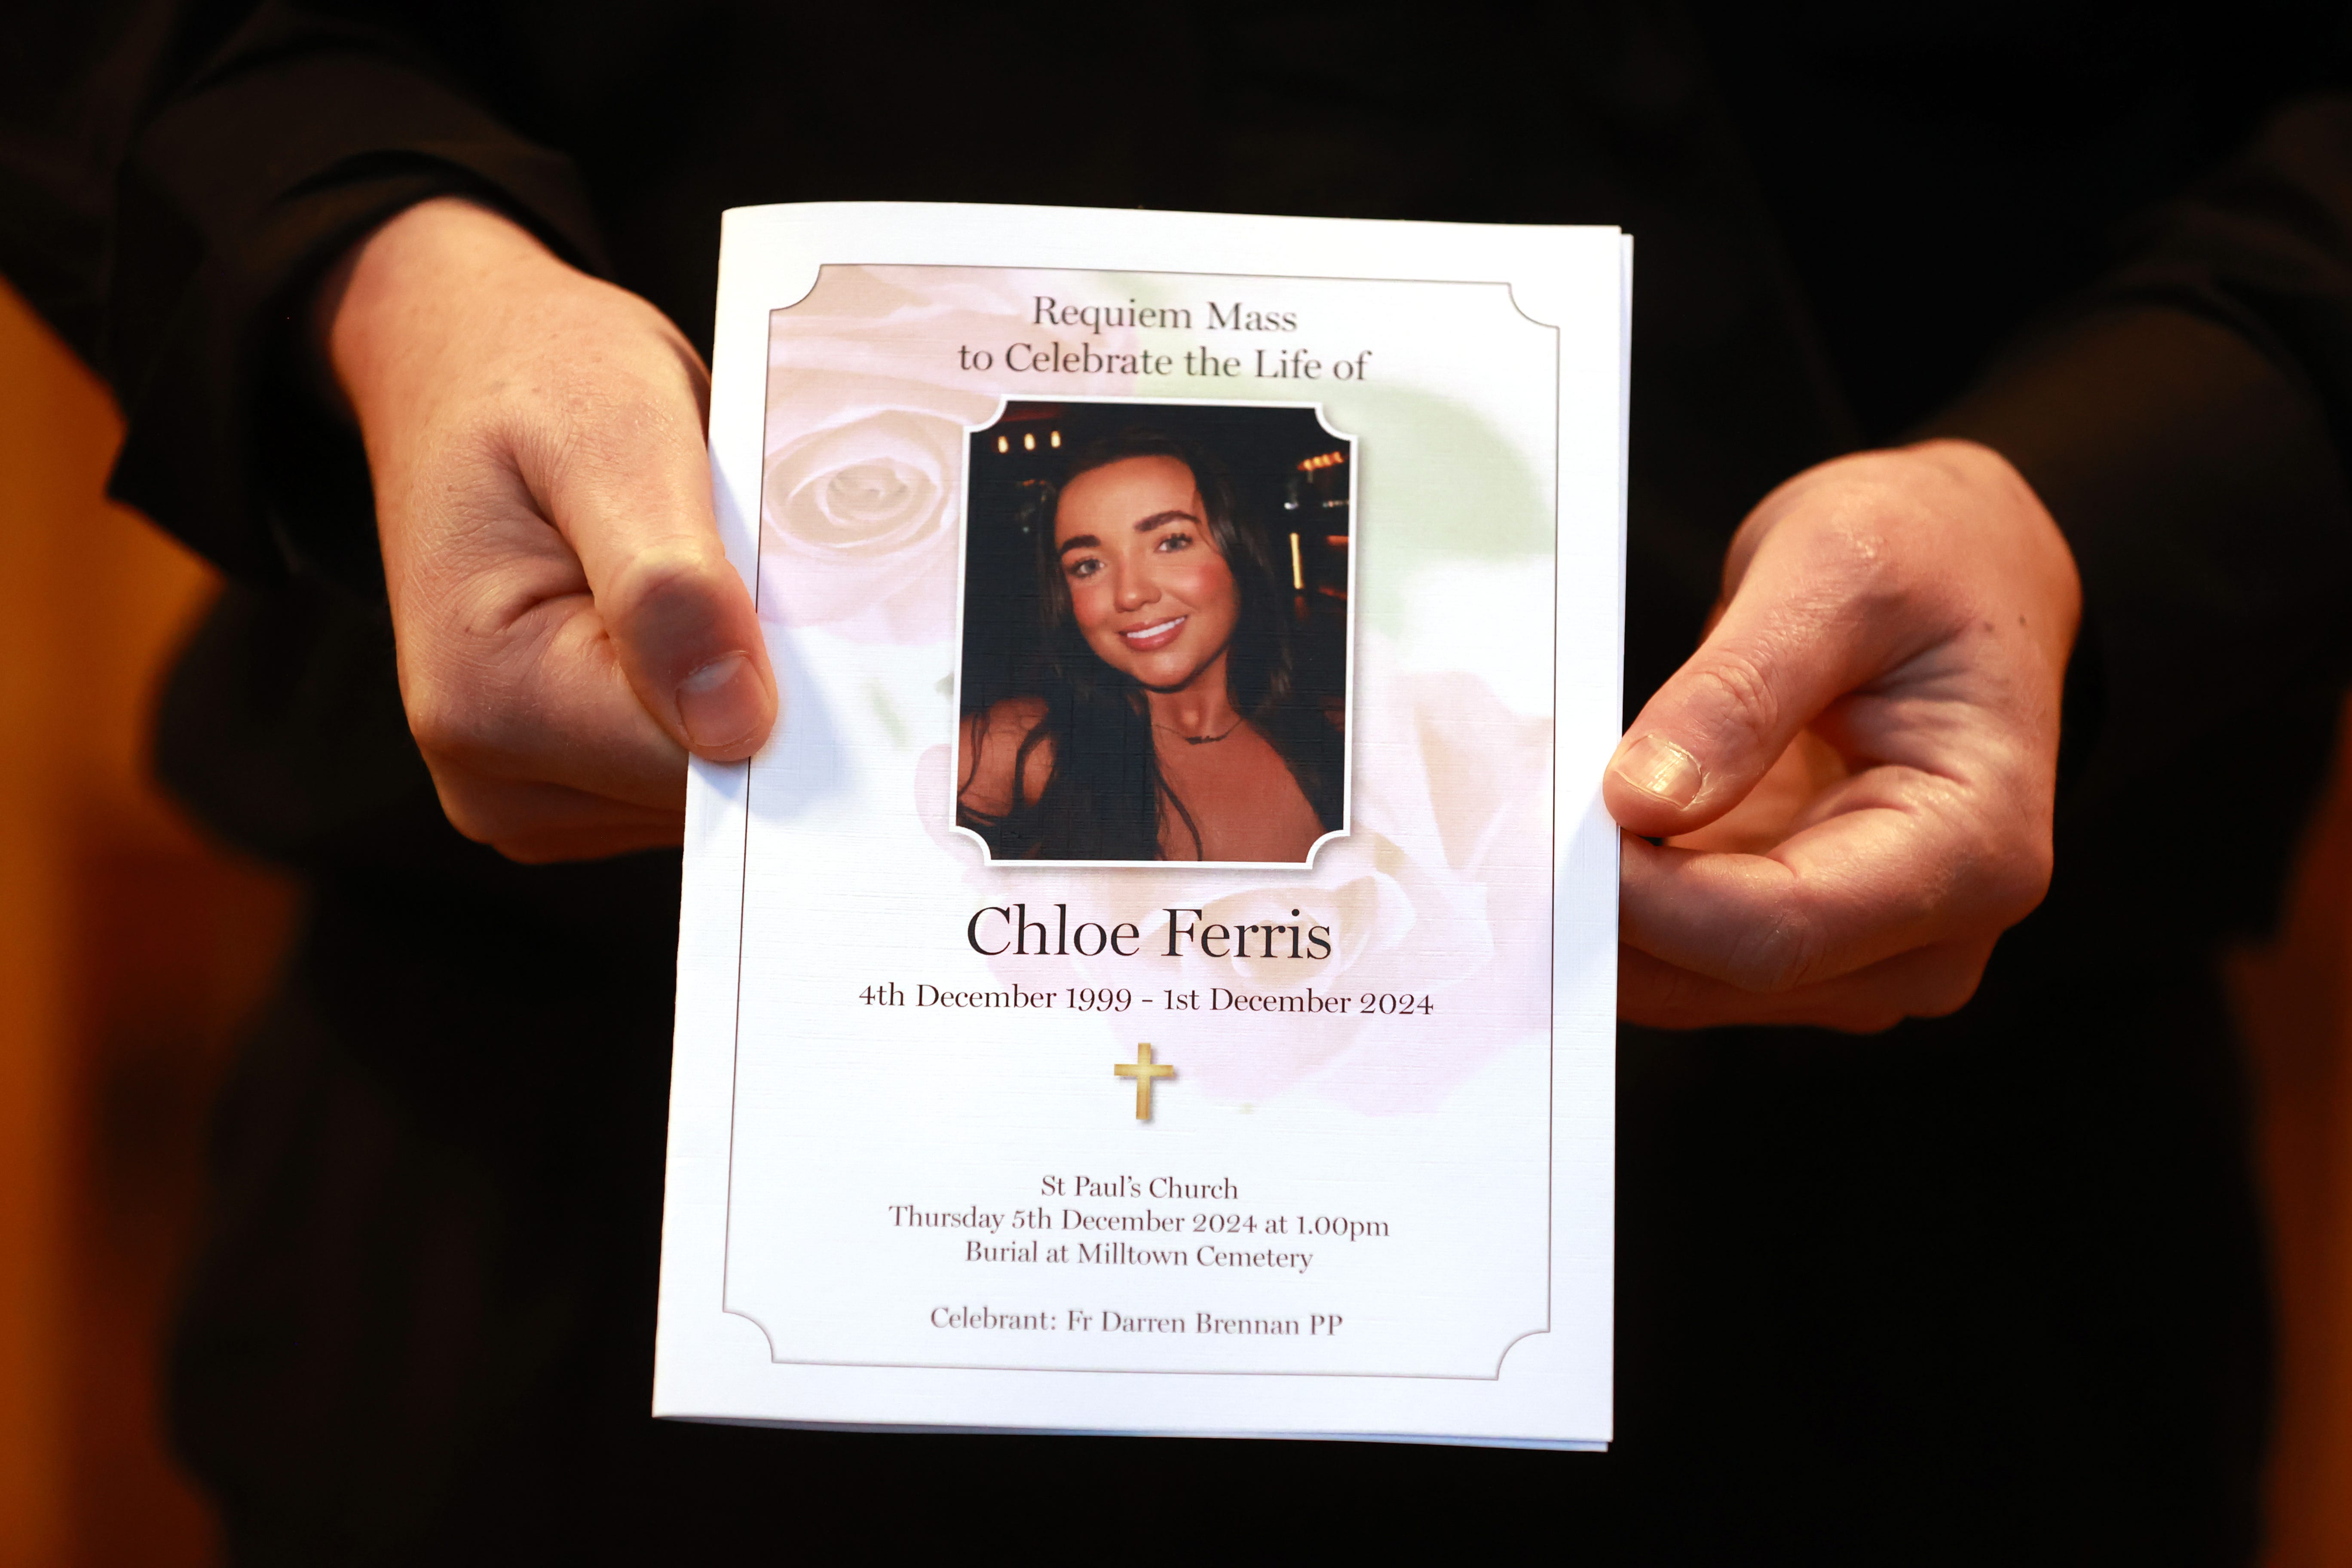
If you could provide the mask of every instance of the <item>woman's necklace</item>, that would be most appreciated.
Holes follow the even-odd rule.
[[[1177,736],[1190,745],[1195,746],[1221,742],[1240,728],[1244,720],[1237,717],[1235,722],[1225,731],[1218,733],[1197,735],[1186,734],[1169,727],[1153,723],[1154,728]]]

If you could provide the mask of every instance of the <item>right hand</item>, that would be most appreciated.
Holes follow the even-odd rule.
[[[371,469],[405,710],[449,820],[462,833],[522,862],[587,858],[680,842],[687,753],[725,763],[751,757],[772,731],[779,702],[754,608],[715,531],[705,438],[708,372],[675,326],[644,300],[572,269],[512,221],[466,201],[440,199],[406,210],[356,247],[321,287],[316,316],[329,365],[362,435]]]
[[[2061,691],[2080,616],[2080,574],[2055,521],[2009,459],[1976,443],[1947,440],[1837,458],[1788,480],[1759,503],[1734,537],[1718,616],[1695,656],[1653,697],[1630,730],[1604,784],[1604,799],[1622,827],[1620,1016],[1657,1026],[1801,1023],[1863,1033],[1958,1010],[1974,993],[1999,937],[2039,904],[2051,880]]]

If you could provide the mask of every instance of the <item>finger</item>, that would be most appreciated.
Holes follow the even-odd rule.
[[[687,753],[645,708],[619,665],[617,651],[586,593],[575,589],[548,598],[502,581],[523,574],[509,570],[467,578],[469,594],[533,596],[519,616],[496,604],[457,607],[452,618],[490,628],[480,637],[411,638],[400,661],[404,700],[417,743],[438,775],[488,782],[541,782],[569,786],[585,796],[677,813],[683,802]]]
[[[1689,832],[1720,816],[1747,795],[1806,724],[1840,696],[1882,675],[1941,630],[1906,608],[1885,553],[1842,519],[1801,516],[1804,508],[1868,509],[1869,491],[1818,485],[1768,500],[1758,515],[1766,523],[1730,598],[1697,652],[1658,690],[1628,731],[1604,780],[1604,799],[1616,821],[1636,834],[1656,838]]]
[[[2047,858],[2021,853],[1981,827],[1956,785],[1908,770],[1880,768],[1841,787],[1839,808],[1763,855],[1696,851],[1625,839],[1621,873],[1621,940],[1666,962],[1753,993],[1785,992],[1848,973],[1906,951],[1965,936],[1997,933],[2031,910],[2046,885]]]
[[[682,819],[663,824],[613,825],[562,833],[537,826],[524,835],[498,842],[493,846],[503,856],[522,865],[539,865],[605,858],[657,848],[677,848],[683,841]]]
[[[1851,773],[1840,752],[1811,728],[1802,731],[1748,794],[1725,815],[1690,834],[1676,836],[1669,841],[1674,847],[1694,849],[1765,853],[1785,840],[1813,816],[1818,801]]]
[[[575,427],[540,476],[548,510],[579,557],[622,668],[643,705],[681,746],[714,761],[749,757],[765,741],[777,713],[777,692],[752,601],[721,546],[715,525],[698,393],[699,368],[681,342],[669,359],[655,362],[634,384],[636,399],[601,398],[575,415]]]
[[[593,795],[675,812],[683,811],[687,752],[648,710],[623,665],[623,649],[596,610],[583,595],[538,605],[516,630],[536,634],[544,622],[543,640],[531,658],[520,663],[530,683],[521,701],[509,706],[510,713],[532,726],[533,755],[504,754],[499,763],[517,778],[559,782]],[[532,723],[532,713],[562,715],[561,724]]]
[[[683,811],[677,805],[666,809],[612,800],[561,785],[499,780],[436,768],[435,783],[445,814],[462,835],[524,863],[615,854],[634,849],[678,844],[682,840]]]
[[[1624,1021],[1653,1027],[1683,1029],[1733,1025],[1813,1026],[1853,1033],[1877,1033],[1908,1017],[1941,1017],[1958,1010],[1973,996],[1994,943],[1990,939],[1937,944],[1903,953],[1836,979],[1778,994],[1759,994],[1679,968],[1638,949],[1620,946],[1619,1015]]]

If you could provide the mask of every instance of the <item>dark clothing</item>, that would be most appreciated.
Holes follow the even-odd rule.
[[[706,1550],[875,1549],[933,1531],[1035,1551],[1422,1534],[1515,1531],[1581,1562],[2245,1563],[2252,1552],[2269,1353],[2242,1104],[2213,963],[2221,942],[2267,920],[2330,745],[2352,569],[2352,120],[2330,7],[2163,5],[1462,4],[1444,8],[1174,5],[1132,16],[1064,5],[253,5],[155,2],[40,10],[0,92],[0,266],[116,387],[131,423],[114,488],[237,580],[176,676],[163,721],[165,777],[224,836],[305,869],[316,889],[306,942],[222,1113],[216,1228],[177,1339],[174,1427],[247,1563],[677,1560]],[[1984,438],[2016,460],[2064,527],[2083,569],[2088,615],[2070,680],[2055,885],[1959,1016],[1861,1040],[1796,1030],[1622,1035],[1617,1447],[1606,1458],[1385,1447],[799,1435],[651,1423],[647,1405],[677,867],[675,856],[525,870],[456,837],[401,722],[359,448],[305,394],[289,325],[309,280],[369,225],[430,193],[483,196],[668,311],[707,350],[720,208],[824,197],[1013,201],[1626,226],[1637,237],[1628,713],[1695,645],[1731,528],[1772,484],[1822,458],[1924,426]]]

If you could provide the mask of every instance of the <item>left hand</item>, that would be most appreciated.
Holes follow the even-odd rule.
[[[1858,1032],[1957,1010],[1973,994],[1997,938],[2040,903],[2049,885],[2061,686],[2080,616],[2080,581],[2063,537],[2024,479],[1999,454],[1970,442],[1939,441],[1827,462],[1782,484],[1743,522],[1727,559],[1724,598],[1705,642],[1631,725],[1604,781],[1604,801],[1623,828],[1619,1013],[1629,1021],[1673,1028],[1737,1023],[1810,1024]]]

